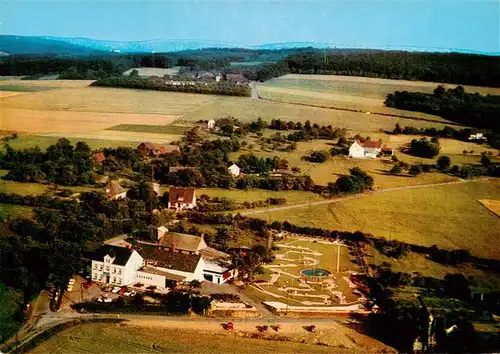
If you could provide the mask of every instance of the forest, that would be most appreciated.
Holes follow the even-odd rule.
[[[500,112],[500,96],[488,95],[484,96],[477,93],[466,93],[463,87],[459,86],[446,90],[443,86],[438,86],[432,94],[416,92],[400,91],[388,95],[385,101],[385,106],[406,110],[422,112],[441,116],[446,119],[469,126],[486,129],[490,129],[496,132],[500,132],[500,121],[498,118],[498,112]]]
[[[498,57],[453,53],[426,53],[383,51],[375,51],[346,54],[340,54],[333,52],[327,52],[326,57],[323,50],[313,50],[309,52],[290,55],[284,60],[291,73],[359,76],[392,79],[416,80],[474,85],[500,87],[500,65],[498,65]]]

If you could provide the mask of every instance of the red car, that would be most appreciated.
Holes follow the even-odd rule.
[[[233,322],[228,322],[226,326],[227,331],[228,330],[232,330],[234,329],[234,325]]]
[[[123,295],[126,291],[126,288],[121,288],[119,292],[118,293],[119,295]]]

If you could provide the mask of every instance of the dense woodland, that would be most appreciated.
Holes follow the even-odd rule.
[[[284,60],[291,73],[361,76],[394,79],[416,80],[500,87],[500,66],[498,62],[498,57],[492,56],[474,55],[454,53],[424,53],[377,51],[363,53],[343,54],[338,54],[334,52],[327,52],[325,57],[323,50],[312,50],[307,53],[292,54]]]
[[[434,90],[433,94],[429,94],[417,92],[397,91],[393,94],[389,94],[386,99],[385,104],[389,107],[413,111],[417,111],[441,116],[449,120],[473,127],[490,129],[496,132],[500,132],[500,121],[498,113],[500,112],[500,96],[488,95],[484,96],[477,93],[466,93],[463,87],[459,86],[446,90],[443,86],[439,86]]]
[[[91,84],[92,86],[111,87],[127,88],[151,90],[164,91],[219,95],[238,96],[247,97],[251,96],[251,88],[247,85],[239,85],[228,82],[203,82],[192,84],[189,83],[176,85],[167,83],[163,79],[155,77],[147,78],[120,76],[118,77],[113,77],[100,79]]]

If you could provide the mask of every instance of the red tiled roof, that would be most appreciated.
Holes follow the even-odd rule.
[[[192,203],[194,199],[195,191],[195,189],[191,188],[179,188],[173,187],[169,189],[169,202],[172,203]]]
[[[101,163],[105,161],[106,159],[105,154],[101,152],[102,153],[95,153],[93,157],[94,161],[97,163]]]
[[[364,140],[357,140],[357,143],[362,146],[366,148],[381,148],[382,146],[382,141]]]
[[[138,148],[142,146],[143,144],[147,149],[151,150],[155,150],[156,149],[153,143],[149,142],[145,142],[141,143],[138,147]]]

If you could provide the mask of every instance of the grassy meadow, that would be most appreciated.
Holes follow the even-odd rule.
[[[468,183],[411,190],[401,190],[366,196],[356,199],[324,205],[312,206],[296,209],[275,211],[254,215],[265,220],[286,220],[294,224],[338,230],[354,231],[358,230],[380,236],[416,244],[433,245],[447,249],[469,249],[472,254],[483,257],[500,259],[500,247],[498,243],[498,231],[500,227],[500,219],[483,206],[478,200],[483,199],[500,199],[500,183],[496,181],[474,181]]]
[[[15,205],[0,203],[0,217],[4,218],[8,218],[12,219],[18,217],[31,217],[33,214],[33,207]]]

